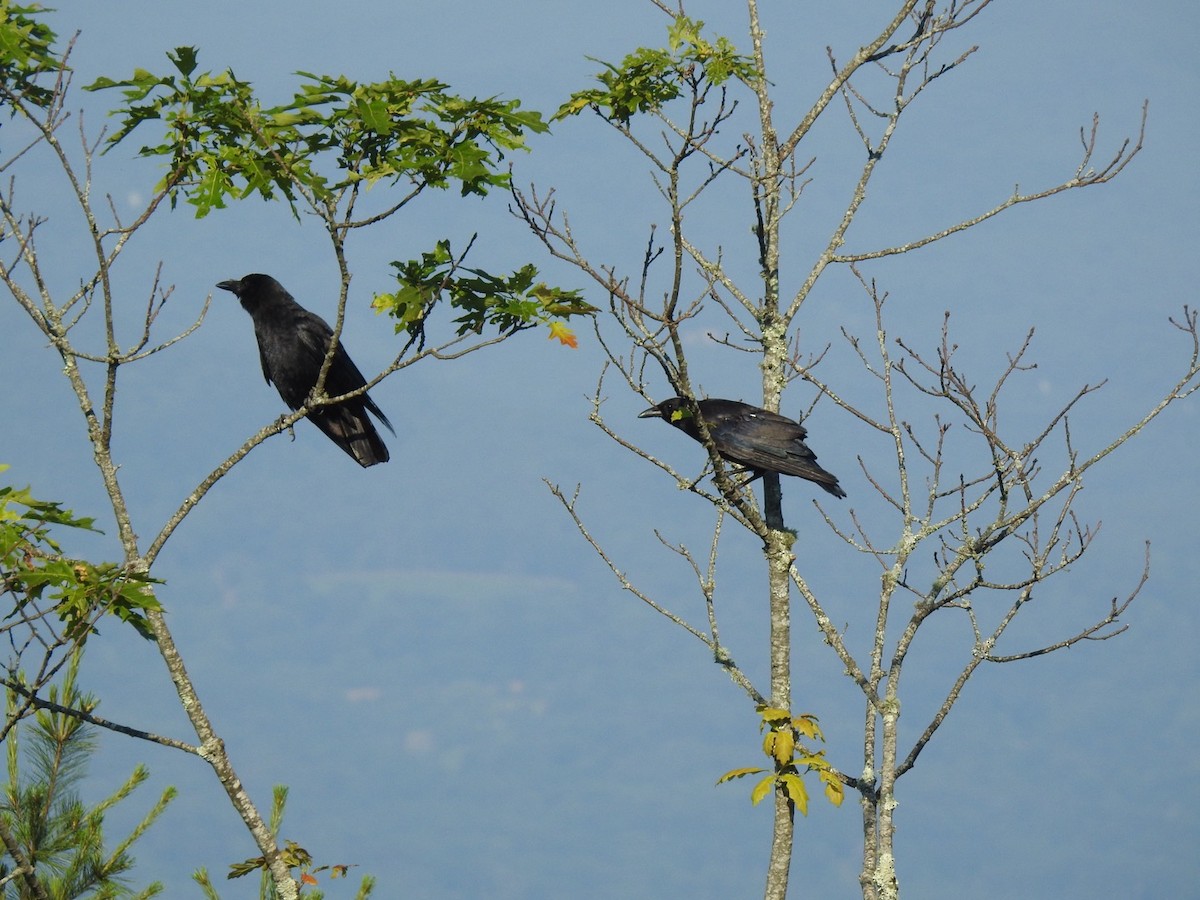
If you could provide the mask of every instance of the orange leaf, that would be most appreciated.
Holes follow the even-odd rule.
[[[311,885],[317,885],[318,881],[315,877],[307,873],[301,873],[300,879],[302,884]]]
[[[578,340],[574,332],[568,326],[561,322],[556,321],[550,323],[549,327],[550,331],[548,338],[553,339],[558,339],[560,343],[573,349],[577,349],[578,345]]]

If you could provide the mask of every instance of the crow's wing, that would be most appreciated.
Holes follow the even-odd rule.
[[[259,350],[260,362],[264,377],[268,384],[273,383],[270,366],[262,338],[256,328],[256,340]]]
[[[292,309],[272,310],[270,315],[255,315],[255,332],[266,379],[275,385],[286,404],[294,410],[303,405],[319,374],[332,332],[323,320],[294,305]]]
[[[705,416],[719,453],[729,460],[761,473],[766,471],[795,476],[815,482],[835,496],[844,496],[836,477],[818,465],[816,455],[805,443],[806,429],[798,422],[768,411],[750,407],[746,409],[729,408],[716,411],[704,410]]]
[[[706,419],[719,452],[732,460],[747,466],[775,471],[784,471],[790,460],[799,455],[815,458],[803,442],[806,432],[798,423],[781,417],[756,412],[751,414],[725,416],[715,419]]]
[[[274,345],[279,352],[269,354],[272,376],[281,396],[291,408],[298,409],[304,404],[317,380],[332,338],[332,329],[323,318],[297,307],[285,332],[277,335]],[[386,424],[387,420],[368,397],[362,395],[334,405],[312,410],[307,416],[327,437],[364,467],[388,461],[389,453],[366,413],[368,408]],[[364,386],[367,382],[339,342],[325,380],[325,393],[331,397],[351,392]]]
[[[346,351],[340,340],[326,379],[326,393],[330,396],[337,396],[357,390],[366,384],[366,380]],[[355,403],[371,412],[394,434],[394,429],[387,418],[368,395],[364,393],[354,401],[347,401],[347,403]],[[318,372],[328,346],[328,338],[317,367]]]

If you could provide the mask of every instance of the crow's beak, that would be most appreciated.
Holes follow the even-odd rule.
[[[227,280],[219,283],[216,286],[220,289],[232,292],[238,295],[241,285],[240,280]]]
[[[662,417],[662,412],[657,406],[653,406],[638,414],[639,419],[640,418]]]

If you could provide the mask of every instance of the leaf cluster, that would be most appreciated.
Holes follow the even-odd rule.
[[[168,172],[159,186],[174,204],[182,196],[200,218],[232,201],[254,196],[287,201],[295,214],[301,200],[324,221],[338,244],[349,230],[386,219],[427,188],[447,189],[457,184],[462,195],[486,195],[491,188],[509,188],[511,174],[501,166],[508,153],[526,148],[526,136],[548,130],[539,112],[524,110],[516,100],[462,98],[453,94],[440,81],[389,79],[364,84],[345,77],[298,72],[301,82],[288,103],[266,106],[250,84],[231,72],[200,72],[196,48],[182,46],[167,54],[174,71],[162,76],[138,67],[128,79],[99,78],[88,90],[120,89],[123,101],[113,114],[121,121],[105,148],[110,149],[150,122],[160,124],[160,138],[139,148],[140,155],[167,160]],[[541,322],[550,324],[592,310],[575,291],[551,287],[537,280],[538,268],[528,264],[507,275],[464,267],[445,240],[417,259],[393,263],[398,289],[375,296],[374,307],[396,319],[396,330],[423,340],[425,323],[434,306],[443,299],[454,310],[458,337],[493,326],[502,338]],[[381,184],[403,188],[384,213],[356,219],[353,212],[360,190]],[[575,335],[560,324],[550,334],[573,347]]]
[[[495,275],[481,269],[463,266],[463,259],[470,247],[460,256],[455,256],[448,238],[437,242],[434,250],[422,253],[420,259],[391,262],[398,286],[395,292],[375,294],[372,305],[378,311],[396,319],[395,330],[415,335],[420,333],[427,316],[435,304],[444,299],[458,315],[454,320],[458,336],[470,333],[481,334],[489,325],[505,336],[542,322],[593,314],[597,309],[583,301],[580,291],[557,288],[535,281],[539,270],[531,264],[526,264],[509,275]]]
[[[815,772],[823,785],[827,799],[835,806],[840,806],[844,799],[844,787],[836,772],[825,758],[824,750],[813,751],[807,748],[804,741],[825,741],[816,717],[807,713],[793,717],[789,711],[760,704],[756,709],[761,717],[760,731],[764,731],[762,750],[773,762],[773,770],[757,782],[751,792],[751,802],[756,805],[775,788],[781,789],[790,801],[803,815],[807,815],[808,803],[808,792],[803,780],[803,774]],[[748,767],[731,770],[720,777],[718,784],[737,778],[769,771],[759,767]]]
[[[45,10],[38,4],[15,5],[7,0],[0,0],[0,85],[6,94],[19,97],[30,104],[43,108],[50,105],[55,94],[54,89],[39,83],[43,75],[59,73],[63,62],[53,49],[57,36],[50,27],[34,18]]]
[[[232,70],[197,72],[197,48],[182,46],[167,54],[175,72],[161,76],[139,67],[126,79],[98,78],[87,90],[120,89],[125,102],[113,112],[121,124],[107,141],[110,149],[147,122],[162,122],[163,137],[140,148],[139,155],[167,159],[169,171],[162,184],[174,203],[180,195],[202,216],[232,200],[257,195],[267,200],[281,196],[294,205],[300,190],[315,204],[335,204],[341,190],[360,182],[406,182],[418,190],[458,185],[462,194],[486,195],[492,187],[508,188],[510,174],[500,166],[508,152],[526,148],[526,135],[548,130],[539,112],[522,109],[518,100],[463,98],[450,93],[447,85],[435,80],[403,80],[392,75],[380,82],[360,83],[343,76],[297,73],[304,81],[289,102],[265,107],[250,83],[239,79]]]
[[[320,883],[318,876],[323,875],[330,881],[348,878],[351,869],[357,868],[357,864],[326,864],[313,867],[313,855],[294,840],[285,840],[279,852],[279,859],[291,872],[298,885],[300,896],[314,900],[321,900],[325,895],[318,887]],[[258,872],[262,875],[260,897],[276,896],[270,865],[265,856],[257,856],[230,865],[226,878],[231,881]],[[270,825],[271,831],[278,841],[289,792],[288,786],[278,785],[274,788]],[[220,900],[220,896],[205,869],[199,869],[192,878],[201,888],[207,900]],[[356,893],[356,900],[368,900],[375,888],[375,878],[369,875],[363,877]]]
[[[152,579],[112,563],[95,564],[66,556],[51,534],[51,527],[97,531],[91,518],[77,517],[59,504],[35,499],[28,488],[20,489],[4,484],[0,489],[0,595],[11,594],[14,606],[7,619],[24,616],[26,621],[31,621],[30,608],[49,600],[53,611],[64,625],[67,639],[82,641],[96,630],[95,622],[102,614],[114,614],[149,640],[152,636],[146,617],[147,611],[159,609],[159,603],[146,588]]]
[[[758,78],[751,58],[737,53],[732,43],[724,36],[712,41],[702,36],[703,22],[679,14],[668,29],[668,42],[665,48],[640,48],[626,56],[619,66],[598,60],[606,69],[596,76],[602,87],[574,92],[553,116],[556,121],[592,108],[610,119],[626,125],[635,114],[659,109],[682,95],[686,85],[694,88],[703,82],[717,87],[733,77],[751,84]]]
[[[302,888],[319,885],[318,875],[325,873],[331,881],[347,877],[354,864],[340,864],[312,866],[313,858],[309,852],[294,841],[288,840],[280,852],[280,856],[289,869],[297,870],[297,879]],[[270,872],[265,857],[259,856],[232,865],[226,877],[231,880],[258,872]]]

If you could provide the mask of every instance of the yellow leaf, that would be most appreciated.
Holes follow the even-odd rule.
[[[795,738],[794,733],[790,728],[786,728],[771,732],[775,735],[772,751],[772,755],[777,763],[781,766],[786,765],[792,761],[795,748]]]
[[[759,767],[746,767],[737,769],[731,770],[720,777],[716,783],[717,785],[733,779],[742,777],[746,775],[759,773],[765,770]]]
[[[805,754],[793,760],[797,766],[803,765],[819,771],[829,769],[829,764],[822,754],[813,755]]]
[[[312,860],[311,854],[305,848],[301,847],[294,841],[288,840],[280,854],[281,858],[289,868],[303,866],[310,864]]]
[[[824,791],[827,798],[834,806],[840,807],[845,797],[844,787],[840,781],[836,779],[824,779],[825,783]]]
[[[577,114],[588,107],[590,103],[588,99],[584,97],[577,97],[562,106],[554,118],[564,118],[568,115]]]
[[[782,720],[786,720],[790,718],[790,713],[788,710],[765,706],[760,706],[757,711],[765,722],[773,723]]]
[[[808,800],[807,791],[802,779],[798,775],[786,774],[779,777],[788,797],[803,816],[807,816]]]
[[[769,775],[757,783],[751,793],[751,800],[753,805],[757,805],[771,790],[775,782],[775,775]]]
[[[823,742],[824,738],[815,716],[809,715],[803,715],[793,719],[792,724],[800,734],[806,737],[819,740]]]
[[[567,346],[573,349],[577,349],[578,345],[578,340],[575,334],[568,326],[561,322],[556,321],[550,323],[549,328],[550,332],[548,339],[557,339],[562,345]]]
[[[819,771],[818,775],[825,786],[824,790],[829,801],[836,806],[840,806],[844,799],[845,795],[845,786],[837,774],[829,769]]]

